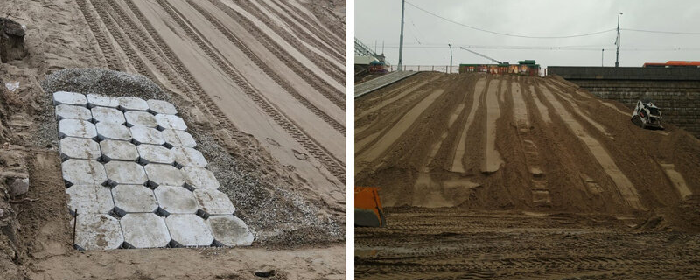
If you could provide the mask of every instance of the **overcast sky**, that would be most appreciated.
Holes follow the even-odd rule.
[[[552,0],[508,1],[464,0],[407,0],[412,4],[435,14],[462,24],[500,33],[542,37],[575,35],[609,30],[617,27],[617,16],[620,11],[620,28],[659,31],[700,33],[700,0],[670,0],[662,1],[640,0],[596,0],[574,1]],[[426,13],[406,3],[405,9],[403,65],[448,65],[450,61],[449,42],[453,45],[453,66],[462,63],[492,63],[485,59],[455,46],[473,46],[488,47],[471,49],[500,61],[515,63],[520,60],[533,59],[544,66],[601,66],[601,49],[605,48],[604,55],[605,66],[614,66],[616,31],[582,37],[559,39],[542,39],[522,38],[491,34],[460,26]],[[645,62],[688,61],[700,61],[700,34],[690,35],[678,35],[647,33],[621,30],[620,67],[639,67]],[[377,53],[381,53],[381,44],[385,44],[384,52],[390,64],[397,65],[401,15],[401,0],[355,0],[355,36],[373,49],[376,41]],[[524,49],[520,47],[551,48],[584,48],[584,50],[560,49]],[[505,47],[522,49],[505,49],[498,46]]]

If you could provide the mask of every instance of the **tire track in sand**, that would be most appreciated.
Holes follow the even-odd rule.
[[[503,163],[499,151],[495,148],[496,130],[496,123],[500,116],[500,110],[498,93],[500,88],[498,83],[506,81],[505,80],[501,81],[499,79],[495,79],[490,82],[486,98],[486,122],[485,145],[485,152],[484,161],[482,162],[481,171],[483,173],[490,174],[498,171]],[[500,85],[500,86],[505,88],[506,86],[502,83]]]
[[[552,106],[563,121],[571,131],[587,146],[594,157],[605,171],[611,178],[617,187],[619,193],[627,204],[634,209],[645,209],[641,203],[639,195],[636,189],[626,175],[621,171],[612,158],[599,141],[589,135],[584,128],[554,95],[546,86],[540,85],[539,88],[543,95]]]
[[[171,4],[163,0],[155,0],[171,17],[193,42],[203,50],[207,56],[223,70],[256,104],[295,140],[317,159],[320,163],[324,165],[328,171],[341,181],[345,181],[345,169],[341,161],[334,156],[305,132],[295,123],[287,117],[262,96],[262,94],[249,83],[241,73],[219,54],[215,53],[209,41],[201,34],[197,30],[188,20],[178,13]]]
[[[78,6],[86,21],[88,26],[92,32],[93,35],[97,41],[100,50],[107,63],[107,67],[110,69],[120,71],[125,68],[116,56],[117,53],[109,40],[100,27],[97,23],[99,21],[93,15],[87,5],[86,0],[76,0]]]
[[[459,141],[455,149],[453,162],[450,168],[450,172],[463,173],[461,174],[467,173],[463,162],[463,158],[466,151],[466,137],[474,118],[479,105],[482,93],[485,91],[486,83],[486,78],[482,76],[477,82],[473,90],[473,94],[472,105]]]
[[[548,183],[545,177],[545,172],[542,166],[542,160],[539,149],[536,144],[533,136],[530,130],[531,124],[529,117],[526,103],[520,83],[517,82],[512,84],[512,88],[511,92],[513,97],[514,105],[513,109],[514,113],[513,115],[518,137],[520,141],[520,145],[525,154],[525,161],[528,167],[528,171],[532,177],[530,181],[531,187],[532,203],[537,206],[547,206],[551,205],[551,198],[549,194]],[[534,91],[528,95],[535,96]]]

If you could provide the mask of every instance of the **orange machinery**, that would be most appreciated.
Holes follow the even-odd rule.
[[[380,198],[378,192],[379,188],[371,187],[354,187],[354,226],[371,227],[386,227],[386,221],[384,213],[382,209]]]

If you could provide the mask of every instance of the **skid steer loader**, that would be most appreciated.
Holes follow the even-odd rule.
[[[378,193],[379,188],[367,187],[354,187],[354,225],[362,227],[386,227],[386,221]]]
[[[651,102],[643,102],[639,100],[632,113],[632,121],[634,124],[646,129],[663,129],[663,126],[661,124],[661,113],[658,107]]]

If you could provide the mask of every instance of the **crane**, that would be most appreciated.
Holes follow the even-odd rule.
[[[490,57],[483,54],[481,54],[467,48],[461,47],[460,48],[462,49],[470,52],[479,56],[483,57],[492,61],[499,64],[503,64],[503,62],[498,61]]]

